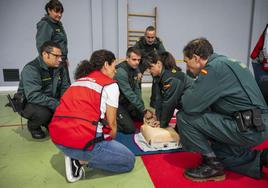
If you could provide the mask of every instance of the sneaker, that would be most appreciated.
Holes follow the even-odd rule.
[[[84,168],[83,167],[79,162],[78,160],[74,159],[71,158],[65,155],[65,163],[66,177],[69,182],[75,182],[81,179],[83,175],[84,174],[85,174]]]

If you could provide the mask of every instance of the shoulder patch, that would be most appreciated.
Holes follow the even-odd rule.
[[[163,86],[165,90],[166,89],[167,89],[171,87],[171,84],[166,84]]]
[[[205,75],[209,73],[208,72],[206,69],[201,69],[201,74]]]

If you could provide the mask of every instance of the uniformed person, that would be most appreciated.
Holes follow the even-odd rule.
[[[151,58],[150,65],[149,69],[152,76],[157,77],[158,82],[156,86],[156,116],[161,128],[165,128],[169,126],[168,125],[173,115],[175,109],[181,109],[181,102],[180,104],[181,97],[185,90],[189,88],[193,82],[193,79],[184,74],[181,70],[176,64],[174,57],[168,52],[163,52],[159,56],[155,53],[151,54]]]
[[[195,168],[190,169],[186,169],[184,173],[186,177],[194,181],[221,180],[225,179],[224,169],[228,169],[241,174],[256,178],[261,178],[263,166],[268,166],[268,150],[258,151],[251,149],[265,140],[268,136],[268,108],[256,82],[246,65],[230,58],[214,53],[212,45],[204,38],[199,38],[191,41],[183,48],[184,60],[190,69],[197,78],[190,89],[188,89],[182,97],[182,101],[183,111],[177,114],[178,129],[183,147],[186,151],[200,152],[202,156],[203,160],[202,164]]]
[[[119,87],[120,91],[119,104],[117,116],[117,121],[118,131],[126,133],[135,133],[135,126],[133,120],[137,120],[142,121],[145,110],[144,102],[143,102],[141,94],[140,81],[137,76],[137,72],[136,70],[140,62],[141,58],[141,54],[140,50],[133,47],[127,49],[126,60],[117,65],[116,68],[117,72],[116,73],[115,78],[118,82]]]
[[[47,41],[52,41],[57,43],[60,45],[63,57],[62,58],[62,65],[66,70],[66,71],[68,78],[69,83],[71,83],[70,80],[68,68],[68,55],[67,40],[67,36],[62,23],[60,20],[61,20],[64,10],[63,6],[59,0],[51,0],[46,4],[45,9],[47,14],[37,23],[36,44],[37,49],[39,53],[41,48],[42,44]]]
[[[67,76],[63,67],[60,67],[61,57],[62,55],[60,47],[57,43],[50,41],[46,41],[41,47],[41,54],[35,59],[29,63],[25,65],[21,73],[21,79],[19,84],[18,93],[22,96],[24,96],[25,107],[21,114],[24,118],[28,119],[27,127],[31,134],[34,139],[40,139],[45,138],[46,134],[42,131],[41,126],[47,127],[51,119],[56,108],[59,104],[59,100],[65,91],[69,86],[69,84],[67,80]]]
[[[139,71],[142,75],[144,73],[149,66],[150,57],[148,56],[153,52],[159,54],[166,51],[162,42],[157,36],[156,38],[156,31],[155,27],[151,26],[148,26],[145,31],[145,32],[144,36],[140,37],[140,38],[133,47],[140,49],[142,53],[142,57],[141,61],[139,65]],[[152,91],[150,99],[150,105],[151,107],[155,107],[155,96],[156,98],[155,91],[155,87],[157,80],[153,78],[152,84]]]

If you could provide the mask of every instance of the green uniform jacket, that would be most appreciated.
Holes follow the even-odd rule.
[[[116,66],[117,71],[115,77],[115,78],[118,82],[119,87],[120,91],[119,104],[126,106],[132,105],[142,113],[145,109],[141,94],[141,90],[139,86],[140,81],[138,80],[137,79],[137,71],[129,66],[126,60],[122,62]]]
[[[208,62],[204,69],[198,76],[193,85],[190,89],[186,91],[182,98],[183,110],[187,113],[201,113],[207,110],[211,110],[218,113],[226,115],[233,115],[234,112],[250,109],[257,107],[263,110],[267,108],[265,101],[256,82],[251,73],[246,66],[246,65],[229,58],[215,54],[214,54],[209,57]]]
[[[65,31],[61,22],[58,22],[52,19],[50,16],[47,15],[41,19],[42,20],[37,23],[36,45],[37,49],[40,54],[40,48],[44,42],[49,41],[51,41],[50,40],[59,44],[60,45],[63,56],[67,59],[68,52],[67,43],[67,36]]]
[[[193,79],[187,76],[187,75],[180,71],[174,70],[176,69],[170,70],[163,69],[159,78],[158,79],[157,89],[156,96],[156,113],[157,117],[160,122],[160,126],[163,128],[167,127],[169,122],[171,119],[175,109],[180,109],[181,107],[180,100],[181,102],[181,97],[186,89],[187,89],[192,85],[193,81]]]
[[[153,44],[151,45],[147,44],[146,40],[144,36],[142,36],[136,43],[134,46],[136,48],[140,49],[142,51],[142,55],[146,56],[149,53],[153,51],[157,52],[158,54],[162,53],[166,51],[163,44],[161,40],[157,37],[156,38]]]
[[[48,66],[44,62],[40,56],[36,58],[36,59],[25,65],[21,73],[21,79],[19,84],[18,93],[22,93],[26,100],[26,103],[30,103],[45,106],[54,111],[57,106],[58,106],[60,97],[62,96],[64,92],[69,86],[66,75],[65,71],[62,67],[49,70]],[[53,76],[49,75],[52,74]]]
[[[143,59],[139,65],[140,72],[143,73],[148,67],[147,62],[146,64],[147,57],[148,59],[148,54],[154,51],[155,52],[158,54],[162,53],[166,51],[163,44],[161,40],[157,37],[152,45],[147,44],[146,40],[144,36],[142,36],[136,43],[134,46],[136,48],[140,49],[142,53],[142,57]]]

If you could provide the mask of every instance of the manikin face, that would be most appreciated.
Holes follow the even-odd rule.
[[[162,63],[159,61],[158,60],[156,64],[151,63],[153,64],[150,64],[149,70],[151,74],[151,75],[155,77],[156,76],[160,76],[162,69]]]
[[[131,68],[136,69],[138,66],[140,62],[141,58],[142,57],[138,55],[132,52],[131,52],[129,57],[127,57],[127,61]]]
[[[54,47],[51,52],[45,52],[47,51],[42,52],[42,56],[44,61],[48,66],[49,67],[50,67],[54,68],[59,67],[60,64],[62,60],[62,54],[60,49]]]
[[[146,42],[148,45],[152,45],[154,43],[156,36],[156,32],[154,31],[146,31],[145,36]]]
[[[60,21],[62,17],[62,12],[61,11],[57,12],[53,9],[48,9],[48,14],[52,19],[56,21]]]

